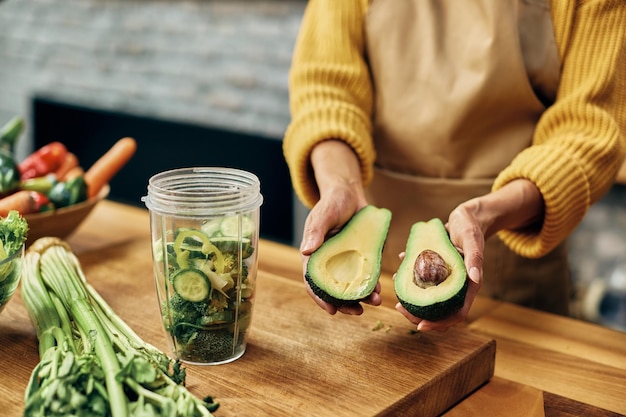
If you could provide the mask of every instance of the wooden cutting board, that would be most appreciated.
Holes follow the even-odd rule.
[[[437,416],[485,382],[494,374],[495,341],[478,337],[460,327],[444,333],[416,334],[411,332],[413,327],[396,311],[386,308],[367,308],[362,316],[328,315],[308,299],[300,282],[261,272],[259,277],[258,292],[248,350],[241,359],[229,365],[191,371],[191,383],[206,377],[216,382],[215,395],[223,405],[223,416],[261,416]]]
[[[187,366],[187,387],[198,396],[213,396],[221,405],[215,416],[270,416],[274,417],[317,416],[412,416],[429,417],[439,415],[490,379],[494,372],[495,340],[472,333],[462,325],[443,333],[438,332],[417,334],[412,331],[415,327],[392,308],[367,306],[362,316],[328,315],[311,300],[304,290],[302,278],[277,271],[259,270],[257,290],[247,351],[242,358],[230,364],[215,366]],[[87,277],[120,315],[144,338],[164,350],[168,349],[159,320],[148,244],[135,242],[81,256]],[[262,249],[259,256],[271,256]]]
[[[412,416],[429,417],[440,415],[490,379],[494,373],[495,340],[472,333],[462,325],[443,333],[413,333],[414,326],[392,308],[366,306],[362,316],[327,315],[306,294],[301,277],[277,268],[263,268],[258,273],[257,290],[248,348],[243,357],[230,364],[215,366],[187,366],[187,388],[198,397],[212,396],[221,404],[214,416],[277,417]],[[116,313],[134,329],[141,338],[167,352],[169,348],[160,320],[152,270],[149,238],[125,242],[99,250],[78,254],[85,275]],[[5,375],[6,384],[25,386],[31,371],[38,361],[34,332],[18,295],[3,314],[11,328],[10,335],[3,333],[1,339],[20,340],[20,367]],[[22,410],[21,399],[15,398],[11,410]],[[5,340],[4,348],[9,349],[9,341]],[[287,262],[298,261],[288,257]]]

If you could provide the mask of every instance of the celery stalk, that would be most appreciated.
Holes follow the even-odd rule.
[[[202,400],[191,394],[185,387],[185,372],[178,362],[142,340],[107,304],[87,281],[78,260],[66,243],[60,239],[47,237],[35,241],[26,253],[22,278],[22,296],[39,340],[40,363],[34,368],[25,394],[25,416],[87,415],[121,417],[132,415],[210,417],[218,405],[209,398]]]

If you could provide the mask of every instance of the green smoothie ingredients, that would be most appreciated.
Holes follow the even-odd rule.
[[[161,308],[165,327],[172,337],[179,357],[184,361],[198,363],[226,361],[245,349],[245,334],[251,321],[252,301],[254,285],[248,274],[254,248],[250,238],[254,231],[254,222],[246,216],[228,216],[206,222],[198,229],[181,227],[172,232],[173,242],[155,242],[154,247],[163,249],[155,251],[155,259],[164,266],[165,296]]]

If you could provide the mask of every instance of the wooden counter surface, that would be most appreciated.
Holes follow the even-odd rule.
[[[516,403],[537,411],[534,415],[559,416],[626,416],[626,334],[584,322],[539,312],[479,297],[472,308],[468,323],[434,337],[462,337],[467,333],[476,335],[477,340],[496,339],[495,373],[491,380],[445,413],[445,417],[499,415],[531,415],[529,410],[522,414],[515,414]],[[167,343],[161,326],[154,290],[134,295],[134,302],[143,309],[141,317],[131,316],[123,303],[126,284],[130,287],[135,284],[129,280],[152,280],[152,271],[128,262],[128,249],[137,250],[149,257],[149,222],[146,210],[106,201],[98,206],[76,233],[67,239],[83,265],[87,277],[117,313],[133,327],[142,338],[167,351]],[[24,390],[31,372],[38,360],[34,333],[18,293],[0,316],[0,352],[3,358],[0,398],[4,416],[18,416],[22,414]],[[259,276],[267,276],[284,281],[302,303],[311,303],[311,313],[321,320],[346,320],[341,314],[331,318],[315,306],[302,289],[297,289],[302,284],[300,258],[295,248],[264,240],[259,245]],[[383,317],[397,328],[412,326],[393,310],[396,301],[390,277],[382,276],[383,307],[368,307],[359,320],[368,325],[368,317]],[[210,389],[210,377],[229,378],[227,365],[223,367],[189,367],[188,372],[188,389],[199,396],[211,394],[200,390]],[[293,393],[285,386],[273,387],[273,395],[285,395],[293,409],[307,410],[307,393]],[[233,396],[226,399],[216,416],[251,415],[234,409],[237,404],[237,391],[233,389]],[[366,382],[362,388],[387,395],[379,381]],[[113,273],[121,277],[113,289],[105,280]],[[297,374],[297,370],[279,369],[272,372]],[[256,383],[252,374],[248,376],[250,385]],[[384,367],[385,363],[372,363],[372,367]],[[329,401],[339,393],[331,392]],[[344,409],[341,415],[352,415]],[[351,369],[347,363],[344,371]]]

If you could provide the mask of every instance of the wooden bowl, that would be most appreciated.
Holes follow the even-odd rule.
[[[70,206],[61,208],[54,211],[25,215],[24,216],[29,226],[27,245],[29,245],[39,238],[48,236],[57,237],[64,239],[73,233],[98,203],[107,197],[110,191],[109,185],[105,185],[98,195],[86,201]]]

